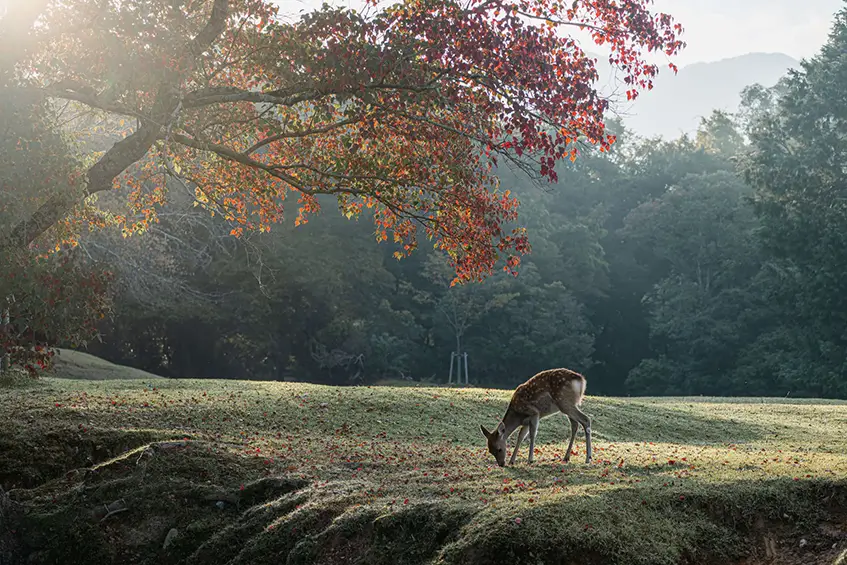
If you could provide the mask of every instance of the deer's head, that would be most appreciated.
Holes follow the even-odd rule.
[[[481,430],[487,441],[487,446],[489,451],[495,458],[499,466],[505,466],[507,439],[504,433],[502,426],[498,426],[493,432],[489,432],[483,425],[480,425]]]

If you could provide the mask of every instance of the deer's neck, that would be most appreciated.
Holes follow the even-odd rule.
[[[523,418],[511,410],[507,410],[507,411],[499,425],[498,428],[507,438],[522,424]]]

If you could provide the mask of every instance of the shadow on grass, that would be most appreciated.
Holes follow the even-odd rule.
[[[770,429],[747,422],[734,421],[716,417],[705,417],[680,408],[611,399],[593,398],[585,402],[583,409],[592,419],[593,438],[611,442],[653,442],[701,445],[751,442],[764,439],[773,434]],[[568,420],[558,413],[543,420],[539,427],[539,442],[566,442],[570,432]]]
[[[541,563],[568,563],[616,565],[665,565],[681,563],[730,563],[739,558],[760,555],[762,559],[744,563],[764,563],[766,550],[760,546],[764,536],[777,537],[815,529],[828,519],[847,518],[847,482],[808,481],[800,483],[785,479],[763,481],[738,481],[715,485],[690,485],[661,489],[639,486],[606,491],[596,495],[558,497],[532,504],[522,500],[483,510],[465,528],[458,540],[442,549],[439,562],[461,564],[504,562],[514,565]],[[829,549],[838,535],[819,545]],[[808,553],[805,563],[818,562]]]
[[[549,494],[530,502],[530,492],[501,497],[493,504],[455,500],[416,500],[388,507],[383,499],[368,507],[361,495],[379,486],[358,479],[328,483],[263,476],[263,462],[218,449],[216,445],[190,441],[183,446],[116,458],[95,470],[54,481],[31,490],[12,492],[13,498],[27,510],[18,529],[30,564],[116,562],[156,565],[187,563],[218,565],[277,563],[282,559],[291,564],[447,565],[567,563],[617,565],[667,565],[681,563],[726,563],[741,556],[762,527],[772,529],[783,524],[812,526],[847,507],[847,486],[844,482],[773,480],[743,480],[721,483],[688,481],[659,488],[655,482]],[[98,511],[120,499],[128,511],[104,519]],[[162,545],[172,528],[178,532],[167,550]],[[596,478],[586,478],[582,484],[590,485]]]

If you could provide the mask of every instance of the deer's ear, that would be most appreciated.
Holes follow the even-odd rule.
[[[482,432],[482,433],[486,438],[490,438],[492,434],[482,425],[480,423],[480,428]]]

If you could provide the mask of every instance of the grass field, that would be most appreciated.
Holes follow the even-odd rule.
[[[61,378],[89,380],[95,380],[152,379],[157,377],[145,371],[125,366],[115,364],[84,352],[66,349],[57,349],[57,354],[53,359],[53,376]]]
[[[17,532],[32,563],[198,563],[525,564],[826,563],[844,562],[847,545],[847,405],[841,402],[703,398],[635,399],[587,397],[583,409],[594,419],[595,463],[585,466],[581,433],[570,465],[561,463],[567,432],[563,416],[541,421],[535,465],[528,466],[524,450],[516,466],[500,469],[485,450],[478,423],[494,426],[508,403],[509,391],[409,387],[335,388],[303,384],[218,381],[46,379],[31,386],[0,390],[0,411],[6,418],[0,434],[0,482],[23,512]]]

